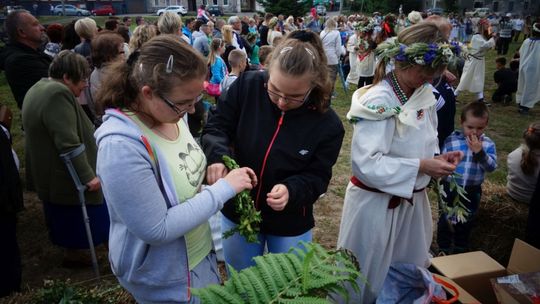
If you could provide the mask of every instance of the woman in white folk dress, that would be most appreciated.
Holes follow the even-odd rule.
[[[403,30],[395,41],[381,44],[376,50],[380,59],[375,75],[374,85],[357,90],[353,95],[351,108],[347,116],[354,125],[351,152],[353,177],[347,187],[337,247],[350,249],[359,259],[361,270],[368,283],[363,280],[357,282],[361,290],[360,295],[351,291],[351,303],[372,303],[377,299],[392,262],[410,263],[424,268],[429,265],[429,248],[432,238],[432,222],[430,206],[425,189],[431,179],[451,174],[461,159],[460,152],[436,156],[439,151],[437,137],[437,119],[435,109],[435,99],[429,82],[443,72],[452,55],[452,51],[437,27],[429,23],[421,23]],[[395,62],[395,70],[385,75],[385,66],[390,61]]]
[[[481,19],[478,24],[478,33],[473,36],[470,45],[469,56],[465,63],[458,87],[455,92],[456,98],[461,91],[467,91],[476,94],[476,100],[483,101],[484,97],[483,90],[484,92],[485,69],[485,56],[487,52],[495,46],[495,37],[489,34],[489,22],[485,19]]]

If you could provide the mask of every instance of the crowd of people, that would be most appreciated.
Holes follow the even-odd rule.
[[[108,243],[110,266],[121,285],[140,303],[199,303],[189,290],[220,282],[217,259],[238,271],[255,264],[253,258],[267,252],[280,253],[312,240],[315,223],[313,205],[327,191],[345,134],[341,120],[331,105],[339,74],[345,86],[356,87],[346,119],[354,125],[351,143],[352,176],[346,190],[337,247],[349,249],[357,256],[366,280],[357,280],[362,292],[356,295],[348,285],[354,303],[372,303],[389,295],[394,273],[412,265],[416,270],[427,271],[432,253],[433,220],[426,188],[432,179],[440,179],[447,193],[440,205],[454,206],[457,185],[467,191],[465,223],[442,208],[437,225],[436,241],[439,254],[466,253],[486,174],[497,168],[496,143],[484,133],[489,121],[489,105],[512,101],[514,96],[520,113],[526,116],[540,98],[540,21],[511,15],[482,17],[440,16],[421,13],[322,17],[313,10],[306,16],[260,15],[214,19],[201,5],[195,18],[184,18],[170,12],[162,14],[154,25],[137,16],[133,27],[131,17],[109,18],[101,29],[92,18],[82,18],[66,24],[49,24],[46,29],[29,11],[14,11],[5,18],[9,44],[0,53],[0,64],[21,113],[25,140],[26,184],[41,200],[51,243],[64,249],[63,267],[88,265],[88,242],[76,186],[61,155],[73,154],[70,163],[84,187],[93,245]],[[1,126],[1,236],[6,248],[2,266],[8,275],[1,275],[0,297],[21,289],[21,265],[16,236],[17,213],[22,209],[22,188],[19,178],[17,157],[11,149],[9,129]],[[540,124],[536,121],[523,132],[523,144],[508,156],[508,197],[531,205],[527,241],[538,247],[540,144]],[[256,244],[238,233],[223,240],[220,233],[241,225],[232,197],[247,189],[262,217]],[[491,101],[484,97],[485,65],[497,65],[493,80],[498,86]],[[462,108],[459,131],[454,129],[457,99],[464,90],[475,94],[475,100]],[[506,68],[510,41],[523,43]],[[232,156],[242,167],[229,171],[221,158]],[[499,56],[495,62],[486,62],[485,55],[495,48]]]

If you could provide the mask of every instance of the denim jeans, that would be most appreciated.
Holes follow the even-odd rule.
[[[260,233],[258,236],[259,243],[250,243],[242,236],[238,233],[236,233],[232,236],[223,240],[223,246],[225,262],[237,271],[255,265],[254,257],[264,255],[266,246],[267,251],[271,253],[287,253],[291,247],[295,247],[302,248],[297,244],[301,241],[308,242],[312,241],[312,229],[303,234],[296,236],[278,236]],[[223,216],[222,219],[222,233],[237,226],[235,223]]]

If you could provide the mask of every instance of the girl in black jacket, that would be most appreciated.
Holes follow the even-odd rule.
[[[319,36],[309,32],[297,31],[292,33],[274,50],[268,71],[251,71],[243,73],[231,86],[226,96],[222,96],[203,131],[202,145],[208,160],[207,181],[211,184],[226,174],[227,170],[222,162],[222,155],[232,156],[240,165],[252,168],[257,173],[259,184],[251,192],[256,208],[261,211],[263,219],[258,243],[248,243],[239,233],[223,241],[225,261],[237,271],[255,264],[252,258],[262,254],[266,244],[269,252],[286,252],[300,241],[311,241],[314,223],[313,204],[326,190],[332,174],[332,167],[335,163],[341,147],[344,131],[341,121],[333,110],[328,107],[332,85],[329,80],[326,60]],[[222,231],[226,231],[238,224],[238,217],[233,204],[226,204],[223,210]]]

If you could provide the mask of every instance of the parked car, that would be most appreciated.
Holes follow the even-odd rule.
[[[70,16],[88,16],[90,15],[90,11],[83,9],[77,7],[73,5],[65,4],[67,5],[58,5],[53,9],[54,15],[60,16],[64,15],[64,7],[65,9],[65,15]]]
[[[161,9],[158,10],[156,14],[159,16],[166,12],[173,12],[183,16],[187,14],[187,9],[183,6],[168,6],[168,7]]]
[[[466,12],[465,13],[466,16],[471,17],[475,15],[482,18],[483,17],[485,17],[491,13],[491,9],[489,8],[485,8],[485,7],[483,8],[477,8],[472,11]]]
[[[116,14],[116,12],[113,6],[111,5],[103,5],[95,8],[91,11],[92,15],[99,16],[111,16]]]
[[[325,6],[323,5],[317,5],[316,7],[316,11],[319,16],[324,16],[326,15],[326,11],[327,11]]]
[[[12,12],[16,10],[22,10],[26,9],[24,7],[19,5],[14,5],[16,6],[6,6],[4,9],[6,10],[4,11],[6,16],[10,14]]]
[[[212,16],[222,16],[224,15],[223,11],[219,5],[209,5],[207,9],[208,13]]]
[[[427,12],[428,14],[443,15],[444,11],[444,9],[439,7],[434,7],[436,8],[431,8],[427,10]]]

